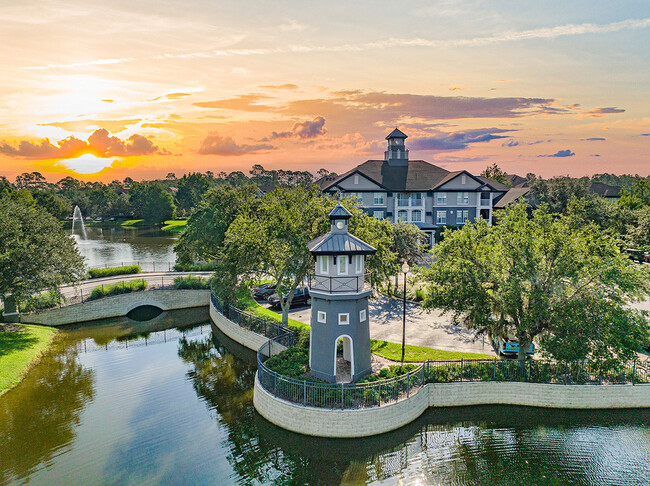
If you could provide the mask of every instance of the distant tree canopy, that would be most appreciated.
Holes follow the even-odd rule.
[[[605,235],[592,223],[576,225],[576,217],[571,210],[565,215],[554,217],[545,204],[533,211],[531,218],[525,205],[521,204],[499,213],[497,225],[489,226],[484,222],[469,224],[447,235],[434,249],[436,260],[424,274],[429,283],[424,306],[430,308],[439,308],[451,313],[468,327],[493,336],[519,340],[519,360],[525,359],[525,351],[535,339],[541,342],[546,353],[558,360],[576,360],[589,359],[608,369],[622,362],[634,359],[641,346],[648,343],[648,324],[641,312],[630,308],[629,303],[650,293],[650,277],[646,268],[632,263],[619,249],[613,240]]]
[[[160,223],[174,218],[176,208],[172,196],[167,189],[157,182],[149,182],[145,183],[132,183],[129,194],[132,207],[135,216],[155,223]]]

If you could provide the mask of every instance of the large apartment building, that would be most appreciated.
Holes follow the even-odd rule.
[[[435,229],[445,226],[459,226],[481,217],[491,223],[494,204],[509,190],[508,186],[481,176],[475,176],[464,170],[451,172],[422,160],[409,160],[409,153],[405,145],[406,135],[396,128],[386,137],[387,145],[383,160],[369,160],[339,176],[322,178],[317,183],[322,191],[333,194],[339,192],[357,197],[361,208],[378,219],[386,218],[392,222],[402,221],[415,224],[428,234],[432,243]]]

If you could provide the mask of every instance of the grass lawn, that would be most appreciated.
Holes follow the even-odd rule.
[[[164,226],[162,228],[163,231],[180,232],[184,230],[187,225],[187,220],[169,220],[164,222]]]
[[[468,359],[492,359],[496,356],[484,354],[461,352],[442,350],[419,346],[405,345],[405,361],[410,362],[420,362],[428,360],[445,360]],[[371,340],[371,352],[377,355],[393,361],[401,361],[401,344],[377,340]]]
[[[493,355],[442,350],[419,346],[405,345],[405,361],[410,362],[420,362],[428,360],[480,359],[494,359]],[[267,318],[281,323],[281,316],[275,312],[260,305],[248,294],[238,296],[239,301],[244,310],[258,316]],[[377,340],[371,340],[371,351],[372,353],[390,360],[398,362],[401,360],[401,344]],[[289,327],[304,329],[309,329],[309,325],[293,319],[289,319]]]
[[[56,332],[56,329],[41,326],[21,325],[22,330],[17,332],[0,332],[0,396],[19,382],[34,360],[47,348]]]

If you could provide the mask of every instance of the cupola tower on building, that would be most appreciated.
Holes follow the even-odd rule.
[[[385,160],[392,166],[407,166],[409,153],[405,146],[405,140],[408,136],[399,130],[396,127],[386,138],[388,144],[387,149],[385,152]]]

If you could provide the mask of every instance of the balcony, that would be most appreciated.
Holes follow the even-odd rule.
[[[371,286],[367,279],[371,278],[369,274],[353,276],[336,276],[334,277],[318,275],[309,275],[309,287],[310,291],[320,291],[332,293],[358,293],[366,290],[370,290]]]

